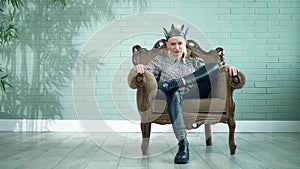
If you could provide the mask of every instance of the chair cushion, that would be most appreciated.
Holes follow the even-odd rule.
[[[226,101],[225,99],[215,98],[206,98],[204,99],[186,99],[182,101],[182,104],[183,112],[188,113],[208,112],[226,112]],[[166,100],[164,100],[154,99],[152,102],[152,109],[154,113],[164,113],[168,112],[166,110],[167,103]]]

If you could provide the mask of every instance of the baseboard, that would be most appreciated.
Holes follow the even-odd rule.
[[[140,121],[110,120],[47,120],[8,120],[4,119],[0,121],[0,131],[30,132],[140,132]],[[236,132],[300,132],[300,121],[236,121]],[[152,124],[152,132],[173,132],[171,125],[164,125]],[[212,132],[228,132],[228,125],[219,123],[219,124],[212,125]],[[203,132],[205,127],[201,126],[200,128],[194,130],[190,130],[190,132]]]

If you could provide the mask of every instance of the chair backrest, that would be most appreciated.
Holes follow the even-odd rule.
[[[148,50],[138,45],[133,46],[132,51],[133,55],[132,57],[132,61],[134,65],[138,64],[142,64],[146,65],[152,58],[158,55],[163,56],[167,56],[168,51],[166,45],[166,40],[162,39],[158,41],[157,41],[151,50]],[[203,59],[205,63],[217,63],[220,65],[225,65],[224,57],[224,53],[223,49],[219,47],[214,50],[210,50],[209,52],[204,51],[195,41],[191,40],[187,40],[187,55],[191,57],[199,57]],[[226,89],[226,80],[224,72],[222,73],[221,73],[216,83],[214,83],[212,89],[211,93],[211,97],[225,99],[226,97],[227,90]]]
[[[163,56],[167,56],[166,40],[162,39],[158,41],[157,41],[151,50],[147,50],[146,48],[142,48],[141,46],[137,45],[133,46],[132,51],[133,54],[132,59],[134,65],[139,63],[142,64],[146,65],[152,58],[158,55]],[[221,62],[224,62],[223,55],[222,56],[223,49],[221,48],[217,48],[216,50],[212,50],[208,52],[204,51],[195,41],[191,40],[187,40],[187,55],[191,57],[199,57],[203,59],[205,63],[212,63],[225,64]]]

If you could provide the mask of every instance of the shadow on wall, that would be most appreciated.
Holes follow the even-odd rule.
[[[98,1],[94,0],[74,1],[67,1],[68,5],[64,8],[51,5],[49,1],[27,0],[24,3],[24,9],[18,14],[16,19],[19,26],[19,40],[16,40],[14,44],[2,50],[0,55],[2,60],[6,62],[6,69],[9,70],[10,77],[9,81],[13,84],[14,88],[9,90],[5,96],[0,99],[0,119],[64,119],[63,114],[63,107],[61,102],[62,92],[63,88],[69,85],[72,77],[72,70],[77,56],[80,52],[76,48],[76,44],[72,44],[73,39],[80,36],[78,30],[83,27],[88,28],[95,22],[105,22],[113,20],[115,16],[112,9],[122,3],[131,3],[135,5],[135,8],[142,12],[146,7],[146,0],[104,0]]]

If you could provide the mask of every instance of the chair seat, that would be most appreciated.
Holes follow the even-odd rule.
[[[225,99],[215,98],[205,98],[203,99],[184,99],[182,102],[182,106],[183,112],[188,113],[208,112],[226,112],[226,101]],[[166,100],[164,100],[154,99],[152,103],[152,111],[155,113],[167,113],[166,108],[167,104]]]

